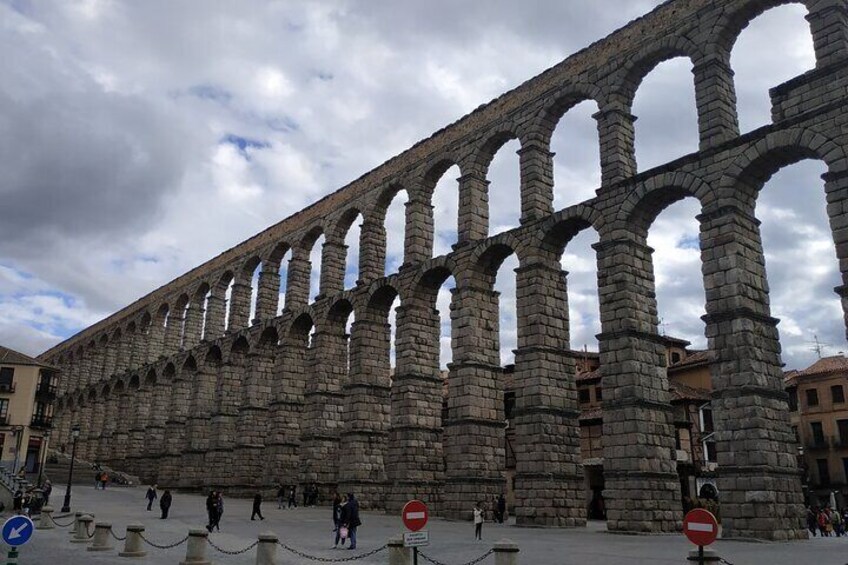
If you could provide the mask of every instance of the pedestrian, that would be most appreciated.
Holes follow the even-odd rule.
[[[21,514],[23,507],[23,492],[19,489],[14,493],[13,500],[13,510],[15,514]]]
[[[319,493],[317,483],[313,482],[310,494],[310,506],[317,506],[318,497]]]
[[[833,533],[837,537],[841,537],[842,533],[841,516],[839,510],[834,510],[831,514],[830,519]]]
[[[806,514],[806,519],[807,527],[812,537],[816,537],[817,527],[817,518],[816,513],[814,509],[808,506]]]
[[[100,484],[101,477],[101,473],[99,470],[95,472],[94,479],[94,489],[96,490],[99,488]]]
[[[475,540],[482,540],[482,536],[483,514],[482,503],[478,502],[475,506],[473,510],[473,516],[475,527]]]
[[[345,525],[347,528],[350,541],[349,550],[353,550],[356,549],[357,539],[356,533],[358,528],[361,524],[359,513],[359,505],[353,493],[348,493],[347,497],[348,497],[345,507],[345,517],[346,515]]]
[[[158,497],[156,489],[157,485],[154,484],[149,487],[145,496],[148,502],[147,507],[147,511],[151,511],[152,507],[153,501],[157,499]]]
[[[49,498],[52,492],[52,484],[50,480],[46,480],[42,488],[43,497],[44,503],[43,505],[45,506],[49,505]]]
[[[101,474],[100,478],[101,486],[101,490],[105,490],[109,479],[109,474],[105,471],[104,470]]]
[[[217,521],[216,519],[217,509],[217,494],[215,490],[211,491],[206,500],[206,508],[208,516],[208,523],[206,527],[210,534]]]
[[[304,487],[302,495],[303,499],[303,506],[308,508],[309,504],[309,499],[311,492],[311,487],[312,486],[308,485]]]
[[[497,518],[499,523],[503,525],[506,509],[506,501],[504,495],[500,494],[497,500]]]
[[[293,505],[297,509],[296,486],[296,485],[292,484],[289,490],[288,501],[288,508],[292,508]]]
[[[263,500],[261,494],[257,492],[254,497],[253,501],[253,505],[251,518],[252,522],[255,518],[257,515],[261,520],[265,520],[261,513],[261,505]]]
[[[285,503],[286,494],[284,485],[280,482],[278,485],[277,493],[278,509],[283,509],[284,501]]]
[[[224,509],[223,494],[220,490],[217,494],[216,505],[216,512],[215,516],[216,518],[214,526],[217,531],[220,531],[220,521],[222,517]]]
[[[817,518],[819,530],[821,537],[828,537],[827,528],[829,521],[825,509],[820,510]]]
[[[166,489],[160,499],[160,503],[161,515],[160,519],[167,519],[169,511],[172,501],[172,496],[169,490]]]
[[[335,492],[333,500],[333,506],[332,510],[333,514],[333,519],[335,538],[333,549],[338,548],[340,541],[343,548],[347,535],[342,536],[343,512],[345,505],[346,505],[339,493]]]

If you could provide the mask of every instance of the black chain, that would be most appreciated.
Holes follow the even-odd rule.
[[[388,546],[384,545],[365,553],[342,558],[328,558],[309,555],[278,541],[278,545],[290,552],[305,559],[315,561],[326,563],[336,563],[352,561],[366,558],[376,554],[386,549]]]
[[[485,553],[478,557],[462,565],[475,565],[479,563],[485,559],[490,555],[494,553],[494,549],[490,549]],[[424,560],[429,562],[434,565],[448,565],[428,556],[420,551],[418,553]]]
[[[74,524],[75,520],[75,519],[70,522],[71,523],[65,524],[58,523],[53,517],[51,513],[50,515],[48,515],[50,519],[56,526],[63,527],[68,527]],[[63,515],[65,516],[60,516],[62,517],[66,517],[70,515]]]
[[[243,549],[234,551],[225,550],[217,545],[210,539],[207,536],[207,541],[210,546],[221,553],[228,555],[237,555],[245,553],[253,548],[258,545],[259,541],[255,541],[250,545]]]
[[[114,539],[118,541],[124,541],[126,540],[126,536],[120,537],[115,534],[112,528],[109,528],[109,532]]]
[[[167,550],[178,546],[187,541],[190,535],[186,535],[186,536],[180,540],[172,544],[160,545],[152,542],[144,537],[144,535],[139,531],[138,535],[144,542],[153,547],[159,549]]]

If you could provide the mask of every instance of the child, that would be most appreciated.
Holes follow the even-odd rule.
[[[473,510],[474,521],[475,527],[475,540],[482,540],[482,534],[483,516],[482,503],[478,502],[475,506]]]

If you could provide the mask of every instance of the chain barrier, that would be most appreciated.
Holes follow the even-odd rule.
[[[304,553],[285,544],[278,541],[277,544],[284,549],[298,556],[308,560],[326,563],[337,563],[353,561],[366,558],[374,555],[386,549],[389,546],[385,544],[377,548],[366,553],[355,555],[348,557],[330,558],[314,556]]]
[[[183,538],[175,543],[162,545],[157,544],[145,538],[143,534],[140,531],[138,534],[141,539],[146,543],[151,546],[155,548],[164,550],[171,549],[180,545],[184,543],[189,539],[189,535],[187,535]]]
[[[59,523],[52,515],[49,515],[50,520],[57,526],[63,528],[72,526],[74,522],[73,518],[70,523],[64,524]],[[63,515],[65,516],[60,516],[60,518],[68,517],[70,515]]]
[[[114,539],[118,541],[125,541],[126,539],[126,535],[122,537],[119,536],[115,534],[112,528],[109,528],[109,532]]]
[[[230,555],[237,555],[245,553],[250,550],[257,546],[259,542],[258,540],[254,542],[250,545],[243,549],[239,550],[232,551],[226,550],[222,548],[215,544],[212,540],[207,537],[207,541],[210,546],[219,552],[223,554]]]
[[[463,564],[464,565],[475,565],[481,562],[485,559],[490,555],[494,553],[494,549],[489,549],[487,552],[476,558],[470,561]],[[439,561],[427,555],[421,551],[417,553],[426,561],[434,565],[446,565],[448,564]]]

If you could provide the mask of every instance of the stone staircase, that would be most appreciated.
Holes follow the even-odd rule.
[[[49,451],[43,475],[52,482],[55,489],[58,485],[66,485],[71,463],[71,456],[55,451]],[[72,484],[94,486],[94,479],[97,471],[94,463],[76,458],[74,465],[74,474]],[[106,471],[109,476],[109,486],[135,486],[141,484],[138,477],[121,472],[104,465],[100,465],[100,469]]]

